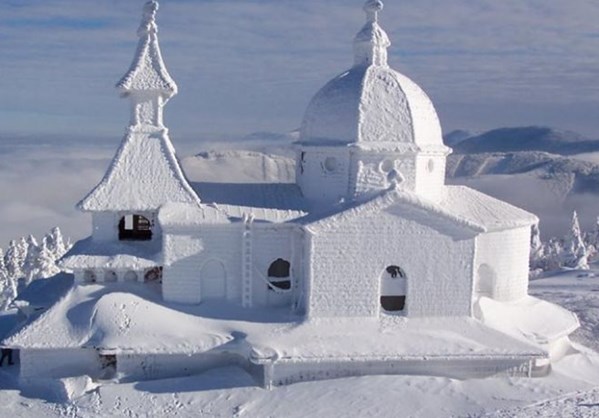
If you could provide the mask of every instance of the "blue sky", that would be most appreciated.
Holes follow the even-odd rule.
[[[545,125],[574,130],[599,139],[599,3],[595,0],[388,0],[380,20],[394,42],[389,54],[392,66],[416,81],[429,93],[439,112],[445,132],[456,128],[480,130],[502,126]],[[181,91],[169,104],[165,116],[174,137],[202,137],[213,134],[240,134],[258,131],[288,131],[297,128],[310,98],[325,82],[352,64],[351,40],[363,23],[362,0],[162,0],[158,18],[163,56]],[[0,0],[0,71],[4,96],[0,104],[0,134],[39,135],[121,136],[128,119],[127,102],[119,99],[113,86],[126,71],[133,56],[143,0]]]

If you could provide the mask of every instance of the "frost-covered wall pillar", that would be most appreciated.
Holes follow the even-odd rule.
[[[352,158],[350,170],[350,193],[353,197],[387,189],[394,184],[399,184],[403,189],[407,190],[414,191],[415,187],[415,155],[410,153],[376,152],[357,149],[352,153]]]
[[[483,295],[502,301],[516,300],[527,295],[528,286],[530,231],[530,227],[519,227],[519,228],[482,234],[476,240],[477,250],[475,272],[474,278],[475,282],[474,290],[479,292]],[[479,296],[474,293],[474,297]]]
[[[131,126],[148,125],[158,127],[164,127],[163,120],[163,109],[164,101],[162,96],[156,96],[155,94],[147,92],[138,92],[134,94],[131,94],[131,117],[130,122]]]
[[[297,183],[301,189],[305,197],[311,200],[333,203],[338,201],[348,196],[349,158],[349,149],[345,147],[303,147],[299,149],[297,154],[296,175]]]

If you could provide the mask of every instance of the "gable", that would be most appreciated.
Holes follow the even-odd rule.
[[[131,130],[125,138],[104,178],[99,185],[79,203],[78,207],[85,211],[148,211],[155,210],[168,202],[199,204],[200,200],[188,183],[177,160],[171,143],[164,129],[152,132],[135,131]]]

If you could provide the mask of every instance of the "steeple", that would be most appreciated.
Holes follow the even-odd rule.
[[[131,101],[131,119],[129,129],[103,180],[78,204],[82,210],[92,212],[118,212],[135,214],[141,211],[156,213],[160,207],[169,202],[192,204],[199,204],[200,200],[189,184],[182,171],[166,129],[163,124],[162,109],[166,102],[177,93],[177,86],[168,73],[162,59],[159,47],[155,19],[159,4],[155,1],[148,1],[144,7],[144,14],[138,33],[140,38],[137,52],[130,69],[117,86],[122,95]]]
[[[387,66],[387,49],[391,44],[388,36],[384,30],[378,24],[378,13],[383,10],[384,5],[381,0],[368,0],[364,6],[364,11],[366,12],[367,20],[366,24],[356,36],[354,40],[354,44],[355,66],[367,66],[371,65],[382,66]]]
[[[131,119],[130,124],[133,128],[152,127],[163,128],[163,120],[162,109],[166,102],[177,93],[177,85],[169,74],[163,61],[158,40],[158,28],[155,20],[159,5],[157,1],[152,0],[147,2],[144,6],[141,24],[138,30],[139,41],[135,57],[129,70],[123,78],[116,84],[123,97],[128,97],[131,101]]]

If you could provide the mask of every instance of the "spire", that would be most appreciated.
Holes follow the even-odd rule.
[[[378,24],[378,13],[383,10],[384,5],[381,0],[368,0],[364,6],[364,11],[366,12],[367,20],[366,24],[356,36],[354,42],[355,66],[368,65],[387,66],[387,49],[391,44],[387,34]]]
[[[129,97],[132,101],[132,113],[131,126],[147,125],[162,127],[162,108],[167,101],[177,93],[177,85],[169,74],[163,61],[158,40],[158,28],[155,20],[159,5],[157,1],[151,0],[144,5],[141,24],[137,32],[139,39],[138,47],[130,69],[124,77],[116,84],[123,97]]]

